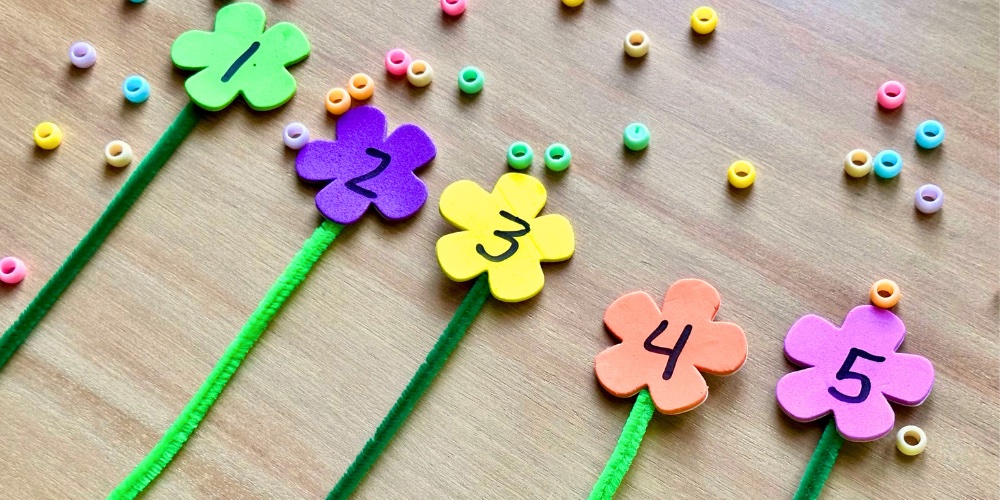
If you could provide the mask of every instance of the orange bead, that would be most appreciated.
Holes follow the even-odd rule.
[[[901,295],[900,289],[894,281],[884,279],[876,282],[872,285],[870,293],[871,302],[878,307],[887,309],[895,306],[899,302]]]
[[[374,83],[368,75],[361,73],[351,76],[348,87],[348,92],[353,99],[359,100],[366,100],[372,97],[375,89],[374,87]]]
[[[325,105],[328,112],[334,115],[340,115],[346,112],[350,109],[352,100],[350,94],[342,88],[334,88],[327,93]]]

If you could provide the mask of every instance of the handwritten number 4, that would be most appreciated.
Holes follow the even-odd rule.
[[[835,398],[846,403],[860,403],[866,400],[870,393],[871,389],[871,381],[866,375],[856,372],[850,370],[857,358],[861,358],[878,363],[884,362],[887,358],[880,356],[874,355],[863,350],[855,348],[851,348],[846,359],[836,374],[836,380],[858,380],[862,386],[857,396],[850,396],[843,393],[833,387],[828,387],[828,392]]]
[[[668,361],[665,367],[662,377],[665,380],[669,380],[672,376],[677,361],[692,331],[692,325],[686,325],[683,330],[680,336],[672,348],[661,347],[653,344],[653,341],[664,332],[669,323],[664,319],[644,342],[644,347],[647,351],[668,356]]]

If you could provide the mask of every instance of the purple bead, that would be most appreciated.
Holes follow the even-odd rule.
[[[921,212],[927,214],[933,214],[942,208],[944,200],[944,194],[940,187],[933,184],[926,184],[917,189],[915,195],[915,207]]]
[[[71,63],[75,66],[82,69],[90,68],[96,63],[97,57],[95,48],[90,44],[86,42],[77,42],[70,47],[69,56]]]
[[[306,145],[309,141],[309,131],[305,126],[298,122],[294,122],[287,125],[284,130],[283,135],[284,143],[288,148],[296,150],[300,149]]]

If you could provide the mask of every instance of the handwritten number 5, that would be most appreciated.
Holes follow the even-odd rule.
[[[857,396],[848,396],[833,387],[829,387],[828,391],[832,396],[841,401],[847,403],[861,403],[867,399],[871,390],[871,381],[866,375],[856,372],[850,370],[858,357],[871,361],[880,363],[885,361],[886,357],[877,356],[860,349],[855,348],[851,348],[847,357],[841,367],[836,374],[836,380],[858,380],[861,384],[861,390]]]
[[[476,246],[477,253],[484,258],[492,262],[501,262],[509,258],[515,254],[519,248],[519,243],[515,238],[527,235],[530,231],[530,227],[527,222],[506,211],[501,210],[499,214],[503,217],[522,226],[522,229],[511,231],[496,230],[493,234],[509,243],[509,248],[499,255],[493,255],[487,252],[485,248],[481,243]]]
[[[692,325],[686,325],[682,331],[680,336],[672,348],[661,347],[653,344],[653,341],[667,329],[668,322],[664,319],[644,342],[644,347],[647,351],[668,356],[668,361],[665,367],[662,377],[665,380],[669,380],[672,376],[677,361],[692,331]]]
[[[352,191],[370,199],[376,199],[378,195],[374,192],[358,185],[361,182],[367,181],[376,177],[386,170],[391,161],[391,156],[388,154],[375,148],[367,148],[366,153],[371,156],[380,160],[379,165],[374,169],[362,175],[353,178],[345,182],[345,186]]]

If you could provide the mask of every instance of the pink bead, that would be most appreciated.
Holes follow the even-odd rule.
[[[906,97],[906,89],[904,85],[896,81],[887,81],[878,89],[877,98],[879,105],[886,109],[895,109],[902,105]]]
[[[409,54],[403,50],[397,48],[389,51],[385,57],[385,65],[387,72],[394,76],[402,76],[406,75],[407,69],[411,62],[411,58]]]
[[[22,281],[26,275],[26,268],[23,261],[15,257],[5,257],[0,262],[0,282],[13,285]]]
[[[457,16],[462,14],[466,10],[467,0],[441,0],[441,8],[447,15],[452,16]]]

